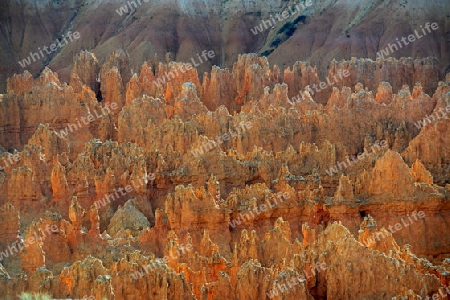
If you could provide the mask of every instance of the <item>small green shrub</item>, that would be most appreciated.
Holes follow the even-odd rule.
[[[295,25],[299,23],[300,21],[304,24],[306,24],[307,19],[305,15],[301,15],[297,17],[293,22]]]
[[[275,49],[271,49],[267,50],[261,53],[262,56],[267,56],[271,54],[274,50]]]
[[[283,42],[281,38],[279,37],[277,37],[271,42],[270,47],[278,47],[279,44]]]
[[[291,23],[293,22],[289,22],[285,24],[279,29],[278,34],[283,33],[290,37],[295,32],[296,28],[295,24]]]
[[[53,298],[53,297],[47,294],[35,293],[32,294],[30,293],[23,292],[19,297],[20,300],[52,300]]]

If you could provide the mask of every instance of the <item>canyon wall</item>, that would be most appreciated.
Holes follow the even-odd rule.
[[[0,295],[5,299],[14,299],[23,291],[49,293],[55,298],[136,299],[390,299],[411,299],[447,293],[449,285],[450,238],[448,234],[450,211],[449,145],[450,75],[441,79],[440,66],[434,58],[332,61],[328,78],[338,78],[335,86],[319,91],[313,87],[322,81],[315,67],[306,62],[297,62],[283,70],[254,54],[240,55],[231,69],[211,68],[200,80],[199,70],[183,62],[148,60],[133,74],[128,52],[116,49],[103,64],[99,62],[95,54],[85,51],[75,55],[68,85],[48,67],[35,80],[28,71],[8,79],[7,93],[0,97],[0,217],[3,225],[0,230]],[[156,80],[167,76],[164,83]]]

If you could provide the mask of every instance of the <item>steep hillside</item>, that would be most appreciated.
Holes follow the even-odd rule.
[[[198,68],[202,71],[209,70],[212,65],[230,67],[239,54],[252,52],[267,55],[271,64],[276,64],[283,68],[293,64],[296,60],[309,60],[312,65],[317,65],[321,77],[326,75],[332,59],[349,59],[353,57],[376,59],[376,53],[398,38],[406,37],[429,22],[438,24],[438,28],[415,42],[389,54],[395,57],[408,57],[417,58],[433,56],[439,60],[442,73],[450,68],[450,4],[447,0],[420,1],[374,1],[331,0],[285,1],[243,1],[239,0],[221,1],[181,1],[177,0],[161,1],[113,1],[98,0],[86,1],[77,0],[61,1],[17,0],[6,2],[0,9],[0,74],[1,90],[5,90],[6,78],[27,68],[34,75],[43,70],[44,66],[49,66],[59,74],[62,80],[67,81],[73,56],[81,50],[93,51],[101,64],[113,49],[119,48],[126,49],[130,56],[132,65],[135,71],[145,59],[153,59],[156,52],[162,61],[166,53],[171,51],[173,59],[186,62],[205,50],[212,50],[218,55]],[[69,31],[80,33],[80,38],[41,56],[23,69],[18,62],[46,46],[50,47],[54,40],[68,35]],[[255,27],[260,27],[261,31],[254,35]]]

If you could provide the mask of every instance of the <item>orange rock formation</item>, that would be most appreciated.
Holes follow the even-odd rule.
[[[284,70],[253,54],[241,55],[230,71],[214,67],[200,79],[195,67],[159,86],[154,81],[163,74],[187,65],[182,63],[147,61],[138,72],[132,74],[128,54],[118,49],[102,66],[93,54],[85,51],[75,57],[69,84],[60,82],[57,74],[47,68],[34,80],[27,71],[8,80],[8,93],[0,97],[0,217],[3,221],[0,231],[0,296],[11,300],[24,291],[49,293],[55,298],[136,299],[389,299],[417,299],[450,290],[450,241],[448,220],[450,216],[450,122],[448,117],[436,118],[423,126],[417,126],[418,121],[450,105],[450,75],[440,79],[436,61],[430,58],[418,59],[356,60],[331,62],[329,77],[347,69],[351,75],[328,92],[312,95],[307,91],[301,100],[291,104],[288,100],[319,81],[316,68],[302,61]]]

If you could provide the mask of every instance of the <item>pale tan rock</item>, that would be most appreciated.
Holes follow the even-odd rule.
[[[59,277],[61,284],[61,290],[66,291],[74,297],[81,298],[87,295],[94,295],[94,287],[98,287],[100,285],[94,280],[101,276],[108,275],[109,271],[105,268],[100,260],[89,255],[88,257],[81,261],[77,261],[72,265],[63,269]]]
[[[97,94],[99,90],[100,84],[100,66],[96,57],[95,54],[88,51],[82,51],[74,56],[73,62],[73,66],[70,75],[70,85],[78,92],[82,85],[88,86],[93,92]]]
[[[412,166],[411,169],[411,173],[414,178],[415,182],[421,182],[429,184],[433,184],[433,178],[430,172],[428,172],[421,162],[417,159]]]
[[[339,180],[339,185],[334,196],[335,200],[339,202],[352,202],[354,199],[353,187],[351,182],[347,176],[341,176]]]
[[[369,190],[372,195],[381,195],[393,197],[407,197],[412,195],[414,188],[414,180],[409,171],[408,167],[399,154],[393,151],[388,150],[383,157],[378,160],[377,161],[371,175],[370,189]]]
[[[137,236],[140,230],[151,225],[142,212],[137,209],[129,199],[123,207],[119,207],[112,218],[107,228],[108,232],[111,236],[115,236],[119,230],[124,229],[129,229],[133,236]]]
[[[3,225],[0,229],[0,237],[3,247],[5,247],[11,243],[19,239],[20,227],[20,217],[19,212],[12,204],[8,202],[3,205],[0,209],[0,217],[3,221]]]
[[[24,241],[20,241],[20,243],[16,246],[23,249],[20,253],[20,257],[22,258],[22,262],[21,267],[25,270],[30,274],[37,270],[37,269],[41,267],[45,267],[46,260],[45,253],[43,250],[43,243],[42,239],[43,235],[39,230],[39,226],[36,224],[32,224],[25,234]],[[27,246],[26,248],[24,242],[27,242]],[[21,247],[18,245],[22,245]]]
[[[21,93],[28,92],[31,90],[34,84],[34,80],[33,77],[28,70],[24,70],[23,74],[14,74],[14,76],[8,79],[7,86],[7,93],[10,94],[15,94],[17,95]]]

